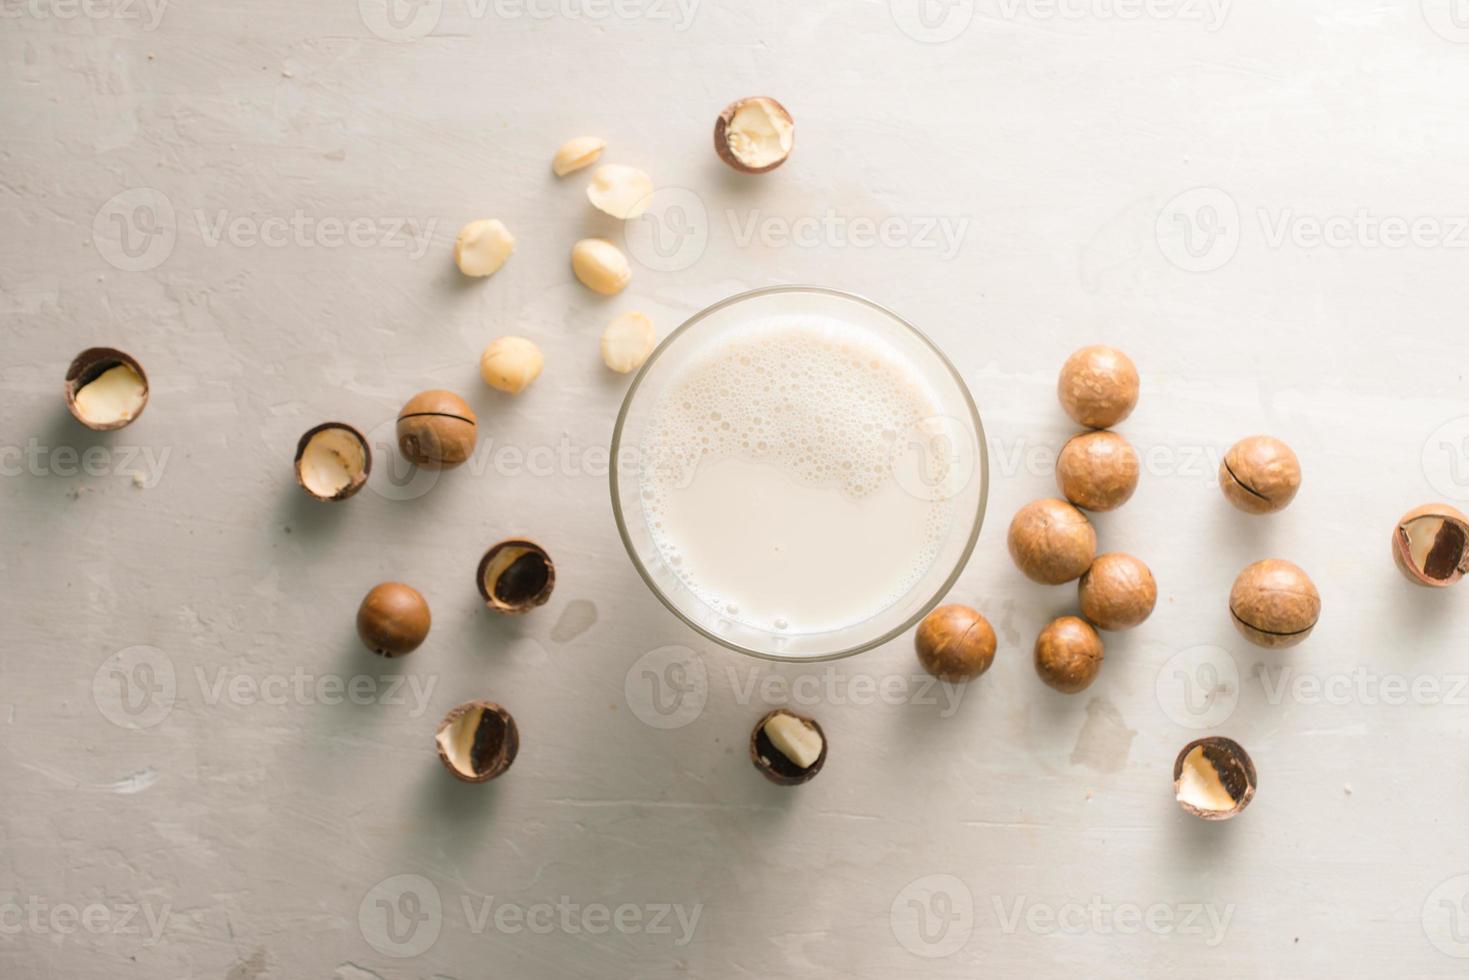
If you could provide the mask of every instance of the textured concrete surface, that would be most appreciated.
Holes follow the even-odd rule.
[[[1468,594],[1412,592],[1387,558],[1388,531],[1401,511],[1434,498],[1469,500],[1469,386],[1465,382],[1469,15],[1447,0],[1230,4],[1227,0],[754,3],[555,0],[330,1],[3,0],[0,118],[0,527],[0,975],[10,978],[816,977],[1462,975],[1469,950]],[[985,414],[995,475],[985,535],[956,595],[992,617],[1002,644],[992,672],[960,692],[926,687],[905,639],[833,667],[771,669],[701,643],[649,596],[621,550],[607,502],[605,450],[625,380],[602,369],[595,340],[614,312],[642,308],[664,333],[705,303],[750,286],[807,280],[869,293],[929,331],[958,361]],[[1097,520],[1104,548],[1135,551],[1155,568],[1163,597],[1145,627],[1110,639],[1102,678],[1076,698],[1044,689],[1029,664],[1032,637],[1075,596],[1025,583],[1004,554],[1004,525],[1022,502],[1051,491],[1051,458],[1070,432],[1052,390],[1066,353],[1090,341],[1123,345],[1141,365],[1143,401],[1122,430],[1145,454],[1144,484],[1127,508]],[[423,482],[380,451],[372,487],[344,506],[317,506],[292,483],[296,436],[329,417],[356,423],[384,446],[397,407],[418,389],[460,390],[481,414],[481,451],[466,468]],[[619,298],[593,298],[570,278],[567,250],[583,234],[624,235],[548,166],[560,141],[585,132],[608,139],[607,161],[643,166],[665,190],[651,218],[626,230],[635,281]],[[1224,602],[1236,571],[1266,555],[1293,559],[1312,573],[1326,600],[1321,628],[1295,651],[1258,652],[1233,633]],[[1168,774],[1177,749],[1202,732],[1232,734],[1253,751],[1262,782],[1251,810],[1224,826],[1190,820],[1172,803]],[[131,350],[152,376],[152,403],[131,428],[94,436],[65,414],[59,383],[72,355],[94,343]],[[445,710],[474,695],[498,698],[519,717],[524,747],[511,773],[487,787],[456,784],[436,762],[430,733]],[[1223,503],[1212,474],[1229,443],[1257,430],[1281,435],[1301,453],[1306,486],[1283,515],[1251,520]],[[774,175],[746,180],[723,169],[708,145],[713,115],[734,96],[775,94],[798,118],[796,154]],[[471,581],[482,549],[507,534],[534,535],[558,560],[558,588],[549,606],[517,622],[486,614]],[[780,702],[818,714],[833,743],[822,776],[795,791],[765,785],[744,757],[750,723]],[[352,613],[369,586],[390,577],[416,584],[434,608],[430,641],[404,661],[379,662],[356,643]],[[478,351],[502,333],[529,334],[546,350],[546,374],[522,397],[500,397],[477,380]],[[516,254],[492,281],[461,281],[449,256],[460,223],[493,215],[518,235]]]

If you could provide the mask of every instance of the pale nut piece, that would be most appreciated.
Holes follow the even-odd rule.
[[[559,177],[582,169],[597,161],[606,145],[604,140],[594,137],[575,137],[562,144],[553,157],[553,172]]]
[[[492,275],[502,267],[514,249],[515,239],[503,223],[496,219],[479,219],[466,224],[459,232],[454,245],[454,259],[461,273],[470,277],[486,277]]]
[[[714,134],[715,149],[721,160],[738,172],[755,174],[768,172],[781,165],[792,151],[794,138],[794,121],[789,112],[774,98],[759,96],[737,100],[724,108],[716,119]]]
[[[483,352],[480,363],[481,375],[486,384],[503,392],[518,394],[531,384],[541,373],[544,362],[542,351],[531,341],[522,337],[509,336],[498,338],[490,343]]]
[[[615,218],[631,219],[642,215],[650,205],[654,189],[652,181],[648,174],[636,168],[618,164],[600,166],[593,174],[592,180],[587,189],[587,196],[593,206]]]
[[[1276,438],[1261,435],[1239,440],[1222,458],[1219,470],[1220,487],[1225,497],[1237,508],[1247,513],[1259,515],[1280,511],[1290,504],[1300,488],[1302,475],[1298,458],[1288,445]]]
[[[1392,552],[1397,566],[1409,580],[1419,585],[1438,588],[1453,585],[1469,573],[1469,517],[1449,504],[1437,502],[1414,509],[1401,518],[1393,531]]]
[[[614,295],[626,287],[631,277],[631,269],[627,257],[613,244],[603,239],[583,239],[574,244],[571,254],[572,268],[577,279],[585,286],[595,292],[604,295]]]
[[[637,312],[628,312],[619,315],[610,322],[603,332],[600,343],[601,355],[607,367],[616,372],[626,374],[642,366],[657,345],[656,331],[647,315]]]

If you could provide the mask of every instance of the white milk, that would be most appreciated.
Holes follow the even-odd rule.
[[[952,506],[908,493],[894,478],[889,460],[914,423],[937,414],[936,401],[912,366],[885,343],[837,320],[803,316],[763,323],[713,343],[682,368],[659,397],[643,448],[646,460],[640,487],[644,511],[661,555],[695,595],[727,617],[763,629],[795,633],[822,632],[861,623],[896,602],[928,570],[948,532]]]

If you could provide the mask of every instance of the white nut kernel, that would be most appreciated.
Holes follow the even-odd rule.
[[[553,171],[559,177],[587,167],[599,158],[605,146],[605,141],[595,137],[576,137],[564,143],[557,151],[553,159]]]
[[[588,199],[595,207],[616,218],[623,219],[636,218],[645,212],[650,204],[654,188],[651,179],[645,172],[629,166],[614,164],[598,167],[587,190]]]
[[[490,386],[508,393],[517,394],[531,384],[541,373],[544,361],[541,351],[532,341],[521,337],[508,336],[496,339],[489,344],[483,353],[480,365],[482,378]]]
[[[601,355],[608,368],[619,373],[628,373],[641,367],[655,348],[657,340],[652,321],[645,315],[638,312],[626,312],[614,318],[604,330],[600,343]]]
[[[613,295],[625,288],[631,278],[631,269],[627,257],[614,245],[604,239],[582,239],[573,246],[571,258],[574,273],[579,281],[588,288],[603,295]]]
[[[467,224],[460,230],[454,245],[454,259],[460,271],[466,276],[481,277],[492,275],[505,263],[514,248],[515,239],[503,223],[495,219],[480,219]]]
[[[764,724],[764,731],[773,746],[789,760],[805,770],[814,764],[820,756],[823,746],[822,736],[813,728],[809,727],[800,719],[790,714],[777,713]]]

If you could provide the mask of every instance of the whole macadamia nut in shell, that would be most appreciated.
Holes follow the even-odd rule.
[[[1282,510],[1294,499],[1301,483],[1301,468],[1295,453],[1284,442],[1269,436],[1251,436],[1238,442],[1226,453],[1220,465],[1219,480],[1223,495],[1238,509],[1251,514],[1265,514]]]
[[[405,404],[397,420],[397,435],[400,451],[411,462],[424,468],[447,469],[460,465],[473,454],[477,432],[476,415],[464,399],[452,392],[441,390],[429,390],[416,395]]]
[[[1292,562],[1278,559],[1268,559],[1249,565],[1237,578],[1230,594],[1230,612],[1236,627],[1251,642],[1264,648],[1285,648],[1297,645],[1307,638],[1318,622],[1321,610],[1321,597],[1308,575]]]
[[[1402,516],[1393,532],[1392,553],[1397,566],[1408,579],[1416,584],[1431,587],[1447,587],[1461,580],[1469,570],[1469,517],[1451,505],[1438,503],[1417,508]]]
[[[362,601],[357,615],[356,624],[360,639],[371,651],[385,657],[395,657],[407,655],[419,647],[428,635],[431,624],[430,610],[425,599],[418,591],[403,583],[387,582],[375,586]]]
[[[1115,631],[1130,629],[1144,622],[1155,609],[1157,597],[1157,584],[1147,565],[1133,556],[1122,553],[1108,553],[1098,557],[1080,580],[1078,588],[1082,615],[1100,630]]]
[[[1079,424],[1092,428],[1108,428],[1128,418],[1138,401],[1140,383],[1136,367],[1127,355],[1112,347],[1097,345],[1083,348],[1072,354],[1063,367],[1058,382],[1058,396],[1067,414]]]
[[[1057,461],[1056,476],[1058,487],[1066,498],[1078,507],[1099,512],[1114,510],[1129,500],[1137,488],[1140,471],[1139,457],[1129,442],[1117,433],[1109,431],[1090,431],[1073,436],[1062,449]]]
[[[1075,616],[1063,616],[1052,621],[1039,633],[1034,650],[1035,667],[1039,676],[1048,686],[1063,693],[1077,693],[1090,686],[1099,672],[1104,655],[1104,648],[1100,636],[1090,624]]]
[[[1095,556],[1097,540],[1094,528],[1084,514],[1067,501],[1047,497],[1028,504],[1017,513],[1011,524],[1008,537],[1008,545],[1011,556],[1018,568],[1031,580],[1044,584],[1063,584],[1079,578],[1090,566]]]
[[[947,682],[964,682],[982,675],[992,664],[997,646],[996,634],[988,621],[974,609],[957,603],[938,607],[921,621],[915,636],[915,648],[920,663],[931,674]]]

